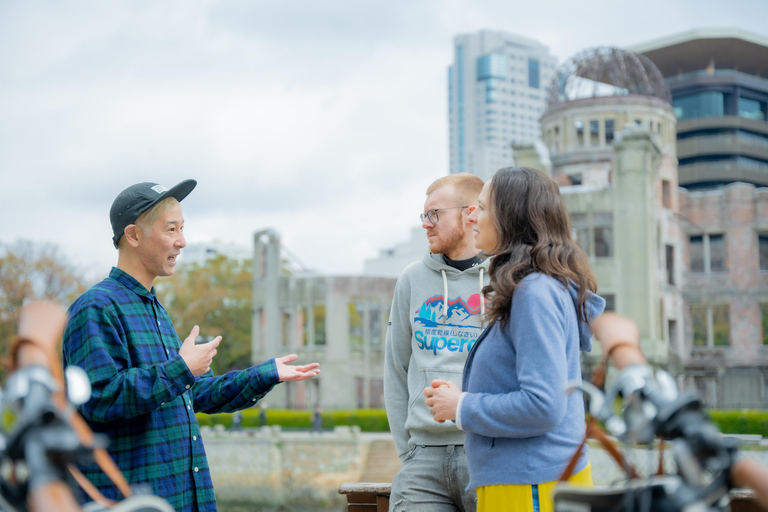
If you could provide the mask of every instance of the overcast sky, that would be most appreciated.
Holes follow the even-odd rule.
[[[189,0],[72,1],[0,0],[0,243],[24,239],[57,244],[76,266],[104,275],[116,261],[107,212],[116,194],[131,184],[145,180],[171,186],[186,178],[198,179],[198,187],[183,203],[188,244],[216,239],[249,247],[253,232],[270,226],[280,232],[284,244],[310,268],[331,273],[359,273],[365,259],[407,238],[411,227],[417,226],[427,184],[448,171],[446,70],[452,59],[452,36],[485,28],[511,31],[546,43],[561,62],[585,47],[600,45],[626,46],[701,27],[735,27],[767,36],[768,1],[647,0],[643,2],[602,1],[454,1],[272,0],[215,1]]]

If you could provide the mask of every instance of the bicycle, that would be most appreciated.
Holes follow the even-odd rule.
[[[636,326],[631,320],[613,313],[606,313],[592,324],[593,332],[603,348],[604,360],[595,382],[600,386],[609,357],[621,372],[607,393],[603,393],[597,386],[587,382],[569,384],[569,390],[581,389],[588,397],[590,418],[587,437],[595,437],[603,444],[626,471],[627,479],[623,486],[589,489],[559,484],[554,493],[555,511],[564,512],[584,511],[599,512],[617,511],[660,512],[694,511],[699,512],[717,512],[729,510],[729,490],[736,488],[752,488],[763,507],[768,507],[768,469],[751,459],[736,459],[738,448],[736,440],[723,437],[704,411],[702,402],[695,392],[679,394],[674,380],[666,371],[651,369],[639,349],[639,334]],[[651,445],[657,437],[671,442],[673,455],[677,468],[676,473],[663,475],[661,459],[659,475],[642,479],[604,434],[596,420],[602,421],[608,432],[628,444]],[[582,443],[561,480],[566,481],[582,450]],[[614,413],[614,404],[620,398],[625,404],[621,416]]]

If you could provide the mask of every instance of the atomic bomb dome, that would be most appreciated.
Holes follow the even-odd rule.
[[[570,101],[589,98],[631,95],[645,96],[658,98],[667,103],[671,103],[670,91],[660,71],[647,57],[614,47],[598,47],[583,50],[562,64],[557,70],[548,92],[547,108],[552,109]]]

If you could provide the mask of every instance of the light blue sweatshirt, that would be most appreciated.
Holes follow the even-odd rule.
[[[523,279],[513,295],[510,317],[503,330],[496,321],[479,338],[468,355],[464,373],[462,389],[467,392],[461,401],[460,426],[466,433],[466,449],[471,489],[488,485],[519,484],[537,484],[558,479],[583,438],[585,431],[585,415],[581,393],[564,394],[565,382],[581,379],[579,352],[591,350],[591,333],[587,324],[579,321],[576,308],[578,289],[573,282],[567,290],[560,281],[542,274],[532,274]],[[587,304],[588,318],[592,320],[602,313],[606,302],[597,295],[589,294]],[[581,471],[587,464],[586,454],[582,456],[574,471]]]

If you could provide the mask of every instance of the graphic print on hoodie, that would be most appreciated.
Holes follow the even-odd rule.
[[[469,351],[482,330],[478,317],[481,313],[481,293],[476,293],[469,296],[466,301],[460,297],[446,301],[444,295],[436,295],[426,300],[414,314],[413,322],[414,328],[414,338],[418,349],[422,350],[431,351],[435,354],[440,350],[465,353]]]

